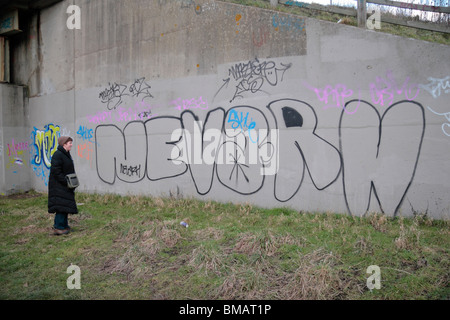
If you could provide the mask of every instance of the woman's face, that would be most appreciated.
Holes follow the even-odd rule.
[[[70,151],[72,147],[73,141],[69,141],[63,145],[64,149],[69,152],[70,152]]]

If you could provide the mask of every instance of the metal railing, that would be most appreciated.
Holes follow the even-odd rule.
[[[358,22],[358,27],[366,28],[368,15],[372,15],[373,12],[367,14],[367,4],[369,3],[381,6],[391,6],[407,10],[415,10],[443,14],[450,14],[450,7],[423,5],[397,1],[385,0],[353,0],[357,2],[357,9],[331,6],[326,6],[289,0],[269,0],[272,6],[274,6],[278,4],[322,11],[346,15],[356,17]],[[441,32],[450,33],[450,27],[447,21],[447,25],[430,22],[425,22],[388,15],[380,15],[380,21],[388,23],[421,29]]]

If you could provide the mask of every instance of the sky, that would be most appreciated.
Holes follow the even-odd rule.
[[[426,20],[433,21],[439,20],[441,16],[438,14],[430,12],[425,12],[417,10],[409,10],[411,9],[402,10],[399,8],[391,6],[381,6],[374,4],[368,3],[368,9],[372,9],[380,7],[382,13],[386,11],[396,15],[398,10],[401,10],[402,13],[408,15],[413,16],[417,15]],[[336,5],[356,8],[357,4],[357,0],[293,0],[297,2],[310,3],[315,3],[325,5]],[[392,0],[394,1],[410,3],[417,4],[425,4],[423,5],[450,7],[450,0]]]
[[[356,7],[356,0],[295,0],[293,1],[308,3],[316,3],[324,5],[329,5],[331,1],[332,5],[351,6]],[[422,4],[440,6],[450,6],[450,0],[402,0],[399,2],[405,2],[409,3]]]

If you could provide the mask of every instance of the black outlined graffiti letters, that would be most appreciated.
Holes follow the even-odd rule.
[[[317,123],[317,116],[312,106],[300,100],[288,99],[283,99],[270,103],[267,107],[272,113],[276,120],[277,129],[279,129],[280,140],[279,147],[279,169],[275,177],[274,194],[276,199],[283,202],[289,200],[297,194],[305,178],[306,172],[317,190],[322,190],[326,188],[336,181],[341,171],[341,159],[339,151],[331,144],[316,133]]]
[[[123,130],[114,125],[99,125],[95,131],[96,144],[97,174],[101,180],[109,184],[114,184],[117,176],[119,180],[130,183],[141,181],[145,176],[152,181],[174,177],[184,174],[187,170],[187,165],[183,164],[175,164],[172,158],[173,149],[176,144],[181,138],[181,136],[172,141],[173,131],[180,126],[179,118],[166,116],[153,118],[145,122],[139,121],[133,121],[127,124]],[[129,167],[133,169],[136,173],[130,175]]]
[[[184,111],[180,117],[164,116],[157,117],[144,121],[133,121],[127,124],[123,130],[114,125],[99,125],[95,131],[97,162],[97,172],[101,180],[112,185],[117,179],[128,183],[141,181],[145,174],[150,181],[177,177],[189,171],[197,193],[203,195],[209,192],[216,177],[222,185],[238,193],[251,194],[262,188],[266,175],[276,170],[276,163],[271,163],[274,153],[274,147],[269,139],[278,135],[269,132],[269,125],[264,113],[256,108],[248,106],[239,106],[226,111],[220,107],[208,112],[203,122],[190,110]],[[252,125],[245,125],[244,116],[240,117],[240,124],[236,126],[237,118],[227,121],[232,112],[245,115]]]
[[[265,109],[261,106],[239,105],[226,110],[220,107],[199,115],[191,110],[184,110],[180,116],[158,116],[145,121],[131,121],[122,128],[112,125],[99,124],[95,130],[95,142],[98,176],[104,183],[115,184],[116,179],[126,183],[136,183],[145,178],[150,181],[175,178],[188,173],[197,194],[207,195],[216,184],[241,195],[249,195],[257,193],[269,182],[276,200],[284,202],[301,197],[300,191],[305,183],[320,191],[332,186],[342,176],[343,195],[349,214],[361,215],[372,208],[393,216],[398,213],[415,175],[425,129],[424,108],[417,102],[405,100],[392,104],[383,112],[364,100],[355,99],[347,103],[341,113],[338,130],[339,146],[335,146],[317,132],[319,122],[314,107],[305,102],[295,99],[280,99],[269,103]],[[345,112],[347,108],[352,111],[358,105],[358,112],[354,114]]]
[[[95,131],[96,147],[96,158],[98,175],[102,181],[113,185],[117,176],[119,180],[130,183],[137,182],[144,178],[144,169],[139,170],[139,174],[130,175],[124,168],[146,168],[146,162],[147,145],[145,128],[140,121],[132,121],[125,126],[123,131],[114,125],[101,125],[97,127]]]
[[[269,138],[269,124],[263,112],[258,109],[251,106],[237,106],[228,110],[224,119],[225,137],[233,139],[227,139],[222,145],[219,153],[224,155],[225,160],[222,164],[217,166],[217,176],[219,181],[226,187],[240,194],[248,195],[257,192],[263,187],[266,175],[265,167],[272,157],[274,152],[272,148],[272,142]],[[276,137],[270,137],[272,139]]]
[[[388,215],[397,215],[415,175],[425,130],[425,115],[423,106],[416,102],[404,100],[393,104],[382,114],[371,104],[365,101],[352,100],[345,105],[350,108],[352,104],[360,103],[357,118],[342,111],[339,126],[340,149],[343,159],[343,183],[344,195],[349,214],[362,215],[370,209],[372,201],[380,207],[374,210],[380,210]]]
[[[222,141],[222,129],[224,113],[223,109],[219,108],[208,113],[203,126],[193,112],[187,111],[183,112],[181,116],[181,125],[183,129],[183,154],[187,156],[188,168],[198,194],[204,195],[208,193],[212,186],[216,166],[215,165],[218,156],[217,152]]]
[[[177,143],[182,139],[181,132],[177,135],[173,135],[174,131],[180,128],[180,120],[178,117],[162,116],[145,121],[145,126],[146,130],[148,147],[147,160],[147,176],[150,181],[157,181],[163,179],[176,177],[184,174],[188,169],[187,165],[174,159],[173,149],[176,148]]]

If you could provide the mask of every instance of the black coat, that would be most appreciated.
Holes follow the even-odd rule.
[[[57,151],[52,155],[48,189],[48,213],[69,213],[74,214],[78,213],[75,197],[74,189],[70,189],[67,185],[66,176],[68,174],[75,173],[73,160],[69,152],[66,151],[62,146],[58,146]]]

